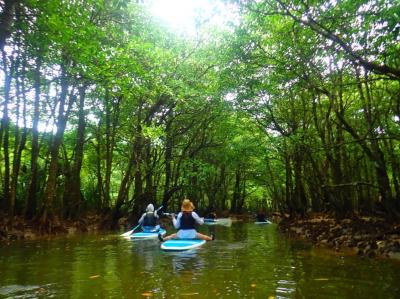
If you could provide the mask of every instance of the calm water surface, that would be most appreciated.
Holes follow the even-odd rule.
[[[215,232],[218,240],[209,242],[199,249],[177,253],[161,251],[157,240],[130,241],[115,235],[88,235],[45,241],[33,241],[17,242],[10,245],[0,245],[0,298],[201,298],[400,298],[400,263],[389,260],[374,260],[330,254],[320,249],[314,249],[302,243],[292,241],[278,232],[275,224],[260,226],[250,223],[233,223],[232,227],[216,226],[204,226],[199,230],[205,233]]]

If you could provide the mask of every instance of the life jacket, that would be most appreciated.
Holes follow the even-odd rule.
[[[142,225],[145,226],[156,226],[157,219],[154,214],[154,212],[147,212],[143,220],[143,221]]]
[[[195,229],[195,224],[196,222],[192,215],[192,212],[182,212],[182,215],[180,221],[180,229],[188,230],[191,229]]]

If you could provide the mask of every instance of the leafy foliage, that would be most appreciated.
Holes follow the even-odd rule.
[[[38,216],[44,225],[56,215],[75,218],[82,212],[93,210],[110,213],[114,223],[124,214],[139,215],[149,201],[177,209],[183,197],[190,197],[200,209],[237,212],[262,208],[303,215],[310,211],[331,211],[341,216],[354,212],[379,212],[397,218],[400,210],[399,120],[400,58],[398,15],[398,2],[385,0],[328,2],[324,1],[231,1],[241,12],[240,23],[226,30],[211,29],[192,39],[178,36],[153,20],[143,5],[126,1],[29,1],[17,3],[2,58],[2,124],[0,134],[1,152],[0,179],[2,183],[1,208],[9,212]]]

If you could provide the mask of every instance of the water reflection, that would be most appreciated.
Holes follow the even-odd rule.
[[[157,253],[159,249],[159,240],[132,240],[132,248],[131,248],[133,255],[134,253],[136,258],[131,261],[137,264],[138,260],[143,267],[143,270],[150,272],[150,271],[154,270],[155,263],[155,259],[158,257]]]
[[[160,243],[156,240],[141,240],[133,241],[110,235],[102,236],[78,236],[74,238],[49,241],[17,242],[7,246],[0,246],[0,298],[143,298],[148,295],[157,298],[180,298],[190,296],[198,298],[267,298],[271,296],[278,298],[400,298],[400,265],[389,260],[372,260],[332,254],[289,239],[277,232],[275,225],[257,226],[251,223],[233,223],[231,227],[217,226],[204,227],[202,232],[208,234],[214,229],[217,239],[191,251],[179,252],[165,252],[160,249]]]
[[[203,257],[199,253],[200,249],[192,249],[192,250],[177,252],[166,252],[166,254],[172,257],[172,266],[174,273],[179,275],[183,273],[193,272],[193,276],[195,276],[194,272],[198,273],[202,273],[202,269],[204,269],[205,265],[205,261]]]

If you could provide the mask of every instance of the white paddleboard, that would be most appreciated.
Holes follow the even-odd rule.
[[[271,222],[267,220],[268,221],[258,222],[256,220],[255,224],[269,224],[273,223]]]
[[[195,239],[172,239],[166,241],[161,244],[161,249],[168,251],[180,251],[187,250],[199,247],[206,243],[206,241],[205,240]]]
[[[163,236],[166,234],[166,230],[162,229],[158,230],[160,231],[154,232],[140,232],[134,233],[129,237],[132,239],[155,239],[159,236],[157,235],[160,234]]]

